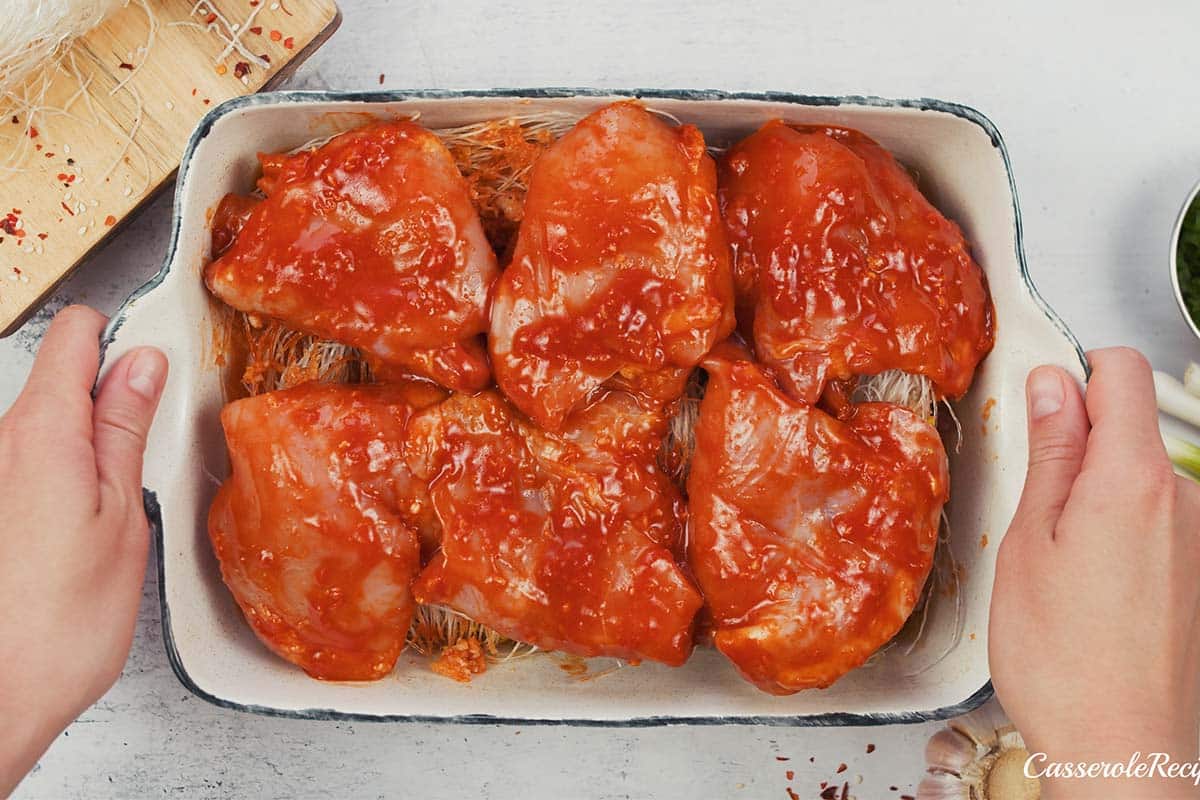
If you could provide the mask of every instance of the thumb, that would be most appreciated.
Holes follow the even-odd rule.
[[[98,391],[93,412],[95,456],[101,487],[114,490],[139,507],[142,478],[142,461],[147,437],[167,375],[168,365],[165,356],[155,348],[140,348],[125,355],[109,372]]]
[[[1084,402],[1074,380],[1061,368],[1042,366],[1031,371],[1026,386],[1029,434],[1029,461],[1026,479],[1012,528],[1027,535],[1053,539],[1055,527],[1081,469],[1090,427]]]

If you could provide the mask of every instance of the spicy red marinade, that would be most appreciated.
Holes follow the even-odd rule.
[[[837,128],[795,128],[774,120],[730,149],[720,161],[721,206],[734,250],[739,323],[760,361],[769,367],[792,397],[811,403],[817,401],[828,382],[895,369],[928,377],[942,397],[959,398],[969,387],[976,366],[993,346],[993,310],[983,272],[973,260],[961,231],[926,200],[909,174],[885,150],[860,132]]]
[[[421,540],[436,543],[440,528],[424,483],[413,479],[404,460],[403,444],[408,421],[417,410],[440,398],[442,393],[426,383],[355,387],[309,383],[236,401],[225,406],[221,416],[233,470],[213,500],[208,519],[209,534],[224,580],[255,633],[270,649],[316,678],[332,680],[375,680],[391,671],[404,645],[414,605],[410,586],[419,569]]]
[[[442,546],[417,579],[413,591],[419,603],[446,605],[516,641],[586,657],[609,656],[635,661],[649,659],[680,666],[692,650],[692,624],[702,600],[676,562],[682,532],[683,502],[673,484],[658,468],[654,459],[666,425],[661,415],[643,410],[632,395],[611,391],[568,419],[558,434],[547,434],[525,420],[495,391],[470,396],[457,395],[415,417],[408,445],[413,474],[426,480],[443,530]]]
[[[689,513],[688,562],[711,612],[715,646],[731,660],[744,677],[766,692],[781,694],[827,686],[861,664],[900,630],[917,602],[932,563],[942,506],[949,495],[947,458],[936,429],[905,408],[885,403],[859,403],[848,422],[785,396],[759,366],[724,348],[703,362],[709,379],[696,430],[696,448],[688,480]]]
[[[699,131],[691,125],[673,127],[635,103],[621,102],[602,108],[579,122],[534,163],[513,260],[495,286],[488,343],[498,385],[515,406],[551,431],[605,384],[626,388],[656,406],[679,397],[691,368],[733,328],[732,290],[728,247],[716,202],[716,171]]]
[[[361,348],[367,358],[392,374],[411,373],[431,378],[449,388],[474,392],[489,383],[490,373],[481,338],[486,329],[487,294],[499,270],[464,181],[447,149],[433,133],[411,122],[374,123],[335,137],[323,146],[291,155],[260,155],[263,173],[258,186],[267,198],[251,207],[245,198],[228,199],[220,205],[214,227],[214,252],[221,254],[205,268],[205,281],[216,296],[239,310],[274,317],[294,329]]]

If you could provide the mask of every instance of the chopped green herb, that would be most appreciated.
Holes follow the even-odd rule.
[[[1193,321],[1200,325],[1200,198],[1191,204],[1185,216],[1181,227],[1177,249],[1177,268],[1180,287],[1185,304]]]

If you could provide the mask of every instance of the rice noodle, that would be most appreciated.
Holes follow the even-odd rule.
[[[122,0],[7,0],[3,23],[0,27],[0,98],[11,94],[40,67],[57,62],[71,42],[98,26],[106,17],[122,4]]]

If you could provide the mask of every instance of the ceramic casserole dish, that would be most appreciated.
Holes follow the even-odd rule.
[[[970,108],[938,101],[681,91],[500,90],[475,92],[271,93],[234,99],[210,111],[191,137],[178,175],[171,244],[162,270],[126,301],[105,332],[106,364],[137,345],[156,344],[168,354],[173,369],[148,446],[145,500],[156,538],[163,633],[171,664],[183,684],[205,700],[233,708],[295,717],[612,725],[755,723],[786,725],[879,724],[945,718],[967,711],[991,695],[987,663],[987,616],[997,548],[1017,502],[1026,458],[1023,382],[1029,369],[1040,363],[1059,363],[1082,380],[1085,366],[1078,344],[1032,287],[1024,259],[1017,199],[1005,147],[992,122]],[[967,396],[955,405],[962,441],[949,440],[952,496],[947,510],[952,547],[962,571],[954,597],[934,603],[915,646],[893,646],[827,689],[778,698],[755,690],[715,649],[700,647],[681,669],[650,664],[613,670],[595,680],[576,680],[553,658],[537,656],[497,664],[467,685],[433,674],[423,657],[404,653],[392,675],[368,685],[320,682],[270,653],[255,638],[221,580],[205,529],[208,506],[228,467],[219,419],[227,382],[214,351],[215,306],[200,278],[210,250],[209,219],[224,193],[250,189],[259,171],[255,153],[286,151],[305,142],[379,118],[418,116],[426,127],[440,128],[550,110],[583,114],[627,96],[640,96],[648,106],[701,129],[710,145],[726,146],[771,119],[855,128],[876,139],[919,176],[920,187],[942,212],[961,226],[990,284],[996,310],[996,345]]]

